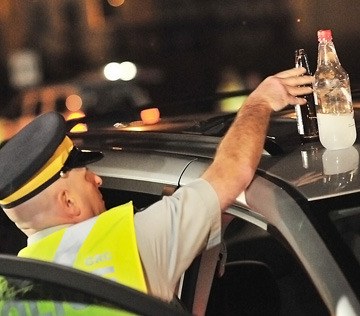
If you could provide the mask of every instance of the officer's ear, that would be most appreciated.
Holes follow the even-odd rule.
[[[69,191],[67,190],[62,190],[59,194],[59,200],[62,208],[67,215],[68,217],[73,218],[79,216],[81,212],[80,213],[80,209],[77,206],[76,201]]]

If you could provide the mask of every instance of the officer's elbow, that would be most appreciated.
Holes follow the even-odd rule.
[[[255,170],[249,166],[240,168],[236,170],[226,166],[218,167],[212,165],[203,175],[202,177],[210,183],[216,192],[219,200],[220,207],[223,212],[232,204],[233,204],[238,196],[243,192],[244,192],[251,182],[254,176]]]

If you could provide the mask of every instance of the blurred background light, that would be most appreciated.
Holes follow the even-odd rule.
[[[107,80],[114,81],[118,80],[129,81],[135,78],[137,73],[137,68],[135,64],[131,62],[127,61],[125,62],[120,63],[114,62],[112,62],[108,64],[104,67],[104,75]]]
[[[122,5],[125,1],[126,0],[108,0],[109,5],[114,6],[112,7],[117,7]]]
[[[82,101],[81,97],[75,94],[71,95],[66,98],[66,106],[69,111],[75,112],[80,110],[82,106]]]
[[[83,123],[78,123],[69,131],[72,133],[79,133],[86,132],[88,129],[87,124]],[[68,114],[68,115],[65,119],[69,121],[69,120],[73,120],[85,117],[85,113],[81,111],[75,111]]]
[[[160,112],[158,108],[150,108],[148,109],[142,110],[140,114],[142,121],[144,124],[149,125],[158,123],[160,120]]]

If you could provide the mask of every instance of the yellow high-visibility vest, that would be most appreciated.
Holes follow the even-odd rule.
[[[143,270],[138,250],[135,233],[133,207],[132,202],[115,207],[95,217],[69,227],[61,229],[26,247],[19,252],[18,256],[53,262],[69,266],[108,278],[135,289],[146,293],[147,289]]]

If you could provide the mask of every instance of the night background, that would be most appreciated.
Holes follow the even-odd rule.
[[[136,78],[125,85],[118,83],[121,90],[133,84],[142,90],[153,104],[163,105],[163,114],[211,110],[217,105],[213,102],[201,102],[202,99],[223,90],[252,89],[266,76],[294,66],[294,49],[306,48],[313,72],[316,66],[317,48],[317,29],[332,29],[337,52],[344,67],[349,73],[354,87],[360,78],[358,55],[359,46],[358,33],[360,26],[358,0],[311,1],[273,0],[193,0],[36,0],[32,1],[14,0],[2,0],[0,4],[0,62],[2,75],[0,79],[0,115],[6,117],[15,117],[26,112],[20,102],[14,102],[14,97],[27,90],[72,81],[85,83],[103,80],[100,75],[103,66],[112,61],[130,61],[136,64],[138,71]],[[16,54],[30,51],[37,59],[37,77],[22,84],[14,84],[11,60]],[[106,95],[96,106],[105,112],[109,107]],[[195,103],[176,105],[180,100],[199,100]],[[31,111],[40,112],[49,108],[39,109],[34,105]]]

